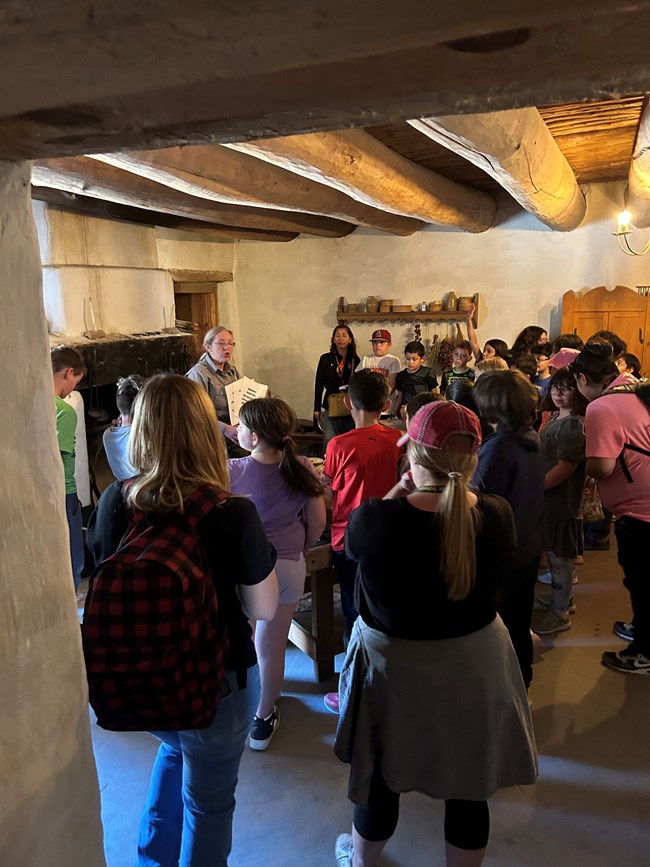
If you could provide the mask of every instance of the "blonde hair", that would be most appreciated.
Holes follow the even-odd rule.
[[[490,371],[507,370],[508,366],[507,362],[501,356],[495,356],[490,358],[484,359],[475,364],[475,368],[477,371],[486,372]]]
[[[407,452],[410,461],[428,470],[437,478],[443,477],[446,481],[438,502],[438,513],[440,521],[440,570],[447,586],[447,595],[450,600],[458,601],[466,598],[474,587],[476,576],[476,538],[480,517],[478,510],[470,504],[468,496],[468,484],[477,465],[477,456],[445,449],[430,448],[409,440]]]
[[[166,512],[183,509],[183,500],[201,485],[211,484],[223,491],[229,490],[225,448],[214,407],[206,391],[196,383],[182,376],[163,374],[152,377],[145,383],[135,399],[129,451],[129,459],[139,475],[128,488],[126,499],[129,506],[147,512]]]

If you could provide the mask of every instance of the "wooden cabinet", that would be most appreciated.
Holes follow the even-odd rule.
[[[562,333],[576,333],[585,340],[597,331],[606,330],[614,332],[627,343],[628,351],[638,356],[641,362],[642,373],[646,376],[650,376],[650,352],[647,348],[646,337],[650,328],[650,298],[624,286],[618,285],[612,291],[603,286],[595,288],[583,294],[570,291],[564,294],[562,312]]]

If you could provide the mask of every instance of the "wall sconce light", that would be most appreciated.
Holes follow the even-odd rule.
[[[650,239],[642,249],[637,251],[632,248],[629,242],[628,236],[632,234],[631,221],[632,217],[629,211],[625,209],[617,215],[617,228],[613,235],[616,236],[620,248],[626,255],[639,256],[644,255],[650,251]]]

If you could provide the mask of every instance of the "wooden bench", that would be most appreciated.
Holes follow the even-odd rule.
[[[335,629],[334,615],[333,589],[337,580],[331,561],[331,545],[322,545],[310,549],[306,554],[307,574],[305,592],[312,592],[312,610],[303,614],[297,613],[292,622],[289,634],[289,640],[314,661],[314,673],[319,682],[330,678],[335,674],[334,662],[335,656],[343,650],[342,633]]]

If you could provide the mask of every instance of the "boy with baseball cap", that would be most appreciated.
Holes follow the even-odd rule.
[[[379,373],[387,378],[389,389],[389,398],[390,402],[388,412],[383,415],[392,415],[396,395],[395,390],[396,376],[401,367],[400,360],[388,352],[392,345],[392,337],[390,331],[383,329],[377,329],[372,334],[370,341],[372,345],[373,355],[363,357],[355,372],[368,369]]]

